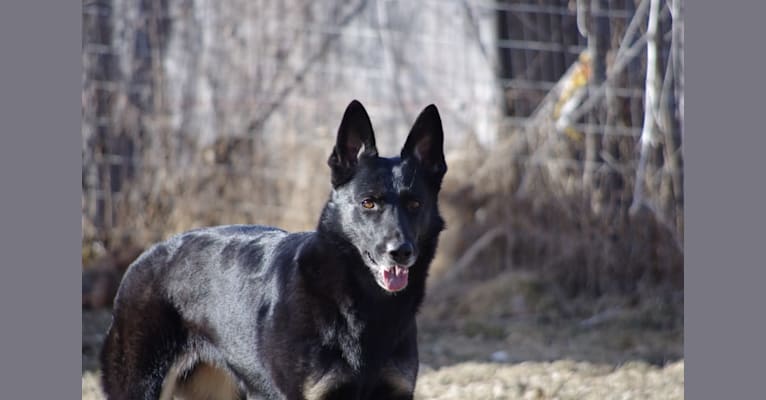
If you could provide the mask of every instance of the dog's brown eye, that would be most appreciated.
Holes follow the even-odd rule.
[[[369,199],[364,199],[362,202],[362,206],[367,209],[371,209],[375,207],[375,204],[373,200],[368,198]]]
[[[415,200],[409,200],[406,205],[408,209],[415,210],[413,209],[418,209],[421,205],[419,201]]]

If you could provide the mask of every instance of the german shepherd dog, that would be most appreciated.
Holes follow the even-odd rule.
[[[183,233],[150,248],[132,263],[122,281],[114,302],[113,319],[102,351],[103,387],[108,399],[328,399],[412,399],[418,370],[418,356],[415,315],[424,297],[426,275],[444,225],[436,204],[446,166],[443,151],[443,130],[437,107],[429,104],[417,118],[398,158],[379,158],[371,122],[363,106],[355,100],[346,108],[329,161],[333,188],[314,232],[290,233],[273,227],[237,225],[198,229]]]

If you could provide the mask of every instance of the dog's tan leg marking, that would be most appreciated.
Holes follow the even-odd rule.
[[[189,376],[179,382],[175,394],[177,399],[192,400],[235,400],[240,399],[240,391],[235,380],[230,373],[207,363],[201,363],[195,367]]]
[[[182,358],[171,367],[164,381],[160,400],[236,400],[241,398],[240,391],[234,378],[228,372],[207,363],[201,363],[195,366],[185,378],[180,378],[184,371],[189,371],[190,360]]]
[[[344,383],[339,373],[335,370],[331,370],[331,371],[321,376],[307,379],[303,387],[303,395],[306,400],[321,400],[332,390],[338,387]]]
[[[179,375],[181,371],[181,367],[178,363],[174,363],[167,374],[164,379],[160,396],[158,400],[173,400],[173,393],[175,392]]]
[[[381,370],[380,381],[385,383],[394,390],[394,393],[402,393],[409,394],[414,392],[415,386],[415,378],[414,374],[403,371],[392,365],[390,365]]]

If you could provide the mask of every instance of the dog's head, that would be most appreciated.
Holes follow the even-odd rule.
[[[332,171],[333,192],[328,207],[334,208],[333,213],[338,220],[336,225],[357,250],[380,287],[389,292],[399,292],[407,287],[410,269],[420,258],[423,243],[433,243],[444,224],[437,209],[437,199],[443,177],[447,169],[443,152],[443,132],[438,109],[433,104],[426,107],[417,118],[402,149],[399,157],[387,158],[379,157],[369,116],[363,106],[356,99],[347,107],[338,131],[336,144],[328,161]]]

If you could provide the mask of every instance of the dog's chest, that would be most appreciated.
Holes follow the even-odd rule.
[[[389,316],[378,318],[382,315],[391,314],[381,310],[368,310],[357,307],[349,300],[340,303],[335,314],[315,321],[322,347],[337,350],[343,361],[352,371],[358,371],[363,367],[379,366],[385,364],[398,344],[404,336],[403,328],[406,322]]]
[[[336,374],[347,369],[354,370],[359,370],[363,363],[365,358],[372,356],[369,348],[365,350],[369,334],[369,322],[362,317],[351,301],[346,299],[340,302],[334,312],[328,314],[320,313],[315,314],[315,325],[321,341],[321,347],[326,350],[319,353],[317,363],[323,365],[331,365]]]
[[[353,398],[382,386],[397,392],[409,393],[413,389],[417,372],[417,353],[400,347],[406,344],[406,338],[411,332],[403,332],[401,321],[391,321],[387,324],[382,324],[375,319],[361,317],[358,310],[341,307],[341,311],[330,320],[325,319],[320,326],[324,328],[319,331],[322,351],[313,354],[312,367],[304,379],[301,392],[306,399],[319,399],[332,395],[339,398]]]

